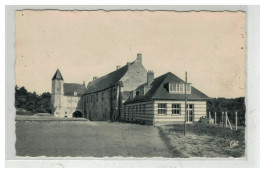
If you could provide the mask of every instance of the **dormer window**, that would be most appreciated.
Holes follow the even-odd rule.
[[[169,93],[174,94],[185,94],[185,83],[168,83],[168,89]],[[187,83],[186,88],[186,93],[189,94],[191,93],[191,83]]]

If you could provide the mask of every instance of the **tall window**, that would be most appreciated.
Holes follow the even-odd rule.
[[[98,93],[96,93],[96,101],[98,101]]]
[[[185,84],[184,86],[184,84],[180,84],[180,92],[183,92]]]
[[[138,113],[141,114],[142,108],[141,110],[142,106],[143,105],[139,105],[138,109]]]
[[[190,84],[187,84],[186,89],[187,92],[190,92],[191,90]]]
[[[181,114],[181,104],[172,104],[172,114]]]
[[[166,114],[166,104],[162,103],[159,103],[158,106],[158,114]]]
[[[101,99],[103,102],[104,98],[104,92],[102,92],[101,95]]]
[[[175,92],[176,90],[176,84],[175,83],[171,83],[170,82],[169,87],[170,92]]]

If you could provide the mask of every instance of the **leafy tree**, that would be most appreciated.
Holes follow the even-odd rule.
[[[218,120],[222,120],[221,117],[221,112],[228,112],[228,116],[230,120],[230,121],[235,122],[235,112],[239,113],[238,114],[238,124],[241,125],[245,125],[245,109],[246,111],[245,103],[245,99],[244,97],[240,97],[240,98],[231,99],[221,98],[213,98],[207,101],[207,109],[208,113],[211,112],[211,117],[215,117],[213,115],[216,111]]]
[[[47,92],[45,92],[40,95],[39,95],[35,92],[32,93],[27,91],[25,87],[18,88],[20,87],[16,86],[15,87],[15,107],[24,109],[33,113],[51,113],[51,109],[53,108],[51,102],[51,93]]]

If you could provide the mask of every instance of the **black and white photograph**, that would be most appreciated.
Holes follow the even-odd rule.
[[[135,160],[141,159],[148,160],[209,160],[213,159],[230,160],[247,160],[247,151],[250,132],[248,128],[249,119],[255,116],[248,105],[248,59],[248,40],[247,11],[229,7],[230,10],[196,10],[167,10],[166,6],[158,9],[145,7],[136,9],[131,6],[115,10],[102,7],[79,9],[75,8],[69,9],[42,8],[38,6],[28,8],[20,6],[13,12],[13,50],[12,57],[14,62],[6,66],[13,65],[13,69],[9,68],[13,73],[14,84],[7,87],[13,94],[11,105],[14,110],[8,110],[6,114],[14,116],[6,124],[14,127],[8,134],[13,134],[12,144],[8,144],[6,150],[15,155],[9,159],[21,160],[86,159],[102,160],[106,159]],[[62,168],[67,166],[58,163]],[[11,142],[9,137],[6,142]]]

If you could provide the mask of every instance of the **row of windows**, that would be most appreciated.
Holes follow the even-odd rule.
[[[181,114],[181,104],[171,104],[171,113],[174,114]],[[159,103],[158,106],[158,114],[166,114],[167,112],[167,104],[165,103]],[[194,104],[188,104],[186,105],[187,109],[187,110],[192,111],[194,106],[192,105]]]
[[[96,93],[91,95],[86,96],[86,103],[89,103],[94,101],[95,98],[95,101],[100,101],[98,100],[104,101],[105,97],[104,99],[104,92],[100,92],[102,93]],[[117,99],[117,96],[115,95],[114,94],[113,99]],[[115,88],[113,90],[115,93],[117,89]],[[100,94],[101,97],[99,97],[99,94]]]
[[[181,104],[171,104],[171,113],[174,114],[181,114]],[[167,112],[167,104],[165,103],[159,103],[158,106],[158,114],[166,114]]]
[[[126,111],[129,115],[131,112],[131,114],[135,113],[133,114],[145,114],[145,104],[141,105],[139,105],[128,107],[126,109]]]
[[[185,89],[185,84],[181,83],[169,83],[169,92],[172,93],[185,93],[184,91]],[[191,93],[190,92],[191,90],[191,85],[189,84],[187,84],[186,87],[186,93]]]

